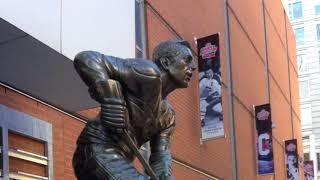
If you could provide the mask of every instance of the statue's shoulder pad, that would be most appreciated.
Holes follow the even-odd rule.
[[[82,59],[97,59],[101,58],[101,53],[95,51],[91,51],[89,50],[87,51],[82,51],[76,54],[75,59],[75,60]]]
[[[160,71],[158,67],[152,61],[141,59],[133,59],[135,60],[130,60],[131,67],[135,72],[145,76],[152,77],[160,77]]]

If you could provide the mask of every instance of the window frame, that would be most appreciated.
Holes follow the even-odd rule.
[[[294,1],[296,2],[292,2],[288,4],[288,8],[289,12],[288,14],[290,19],[293,20],[294,20],[298,19],[303,18],[303,6],[302,1]],[[298,4],[300,4],[300,13],[298,17],[295,13],[295,6],[293,6]]]
[[[320,4],[316,4],[314,7],[314,14],[317,15],[315,16],[320,15]],[[317,12],[317,6],[319,8],[319,12]]]
[[[300,80],[299,83],[300,99],[303,99],[311,97],[310,96],[310,80],[308,79],[302,79],[304,80]],[[306,82],[307,85],[306,90],[307,88],[307,92],[305,96],[302,96],[302,86],[301,86],[303,82]]]
[[[320,23],[317,23],[316,26],[317,40],[319,43],[320,41]]]
[[[294,30],[296,41],[296,45],[299,46],[304,45],[305,41],[304,43],[305,38],[304,40],[305,36],[304,31],[304,27],[297,27],[299,28],[295,28]],[[298,41],[297,31],[299,30],[302,30],[302,40],[300,41]]]
[[[26,137],[30,138],[44,142],[46,147],[47,169],[48,180],[53,180],[53,155],[52,132],[52,125],[49,123],[36,118],[24,113],[19,112],[4,105],[0,104],[0,116],[1,118],[0,122],[0,126],[2,129],[2,155],[3,159],[2,163],[3,163],[2,177],[0,177],[0,180],[9,179],[10,172],[9,169],[9,154],[12,151],[9,149],[8,138],[9,131],[12,132],[17,133]],[[23,173],[20,175],[23,176]]]

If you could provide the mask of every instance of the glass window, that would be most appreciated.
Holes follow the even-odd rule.
[[[297,59],[298,67],[299,72],[303,71],[303,56],[301,55],[297,55]]]
[[[320,163],[320,153],[316,153],[316,156],[317,156],[317,163],[319,168]],[[319,170],[319,169],[318,170]],[[319,172],[319,171],[318,171]]]
[[[299,28],[295,29],[296,43],[298,45],[303,45],[304,43],[304,28],[302,27],[303,28]]]
[[[310,105],[309,107],[303,108],[301,108],[301,124],[304,125],[312,125],[312,113]]]
[[[300,98],[305,98],[309,96],[310,95],[309,90],[309,81],[307,80],[303,81],[301,81],[300,84]]]
[[[289,4],[289,18],[292,19],[301,18],[302,16],[302,3],[300,2],[295,2],[297,3],[293,3]]]
[[[3,141],[0,141],[2,150],[1,157],[2,163],[0,167],[3,170],[0,170],[1,174],[4,178],[0,178],[1,179],[53,179],[53,168],[49,162],[53,162],[52,152],[53,154],[51,143],[52,145],[52,132],[51,125],[48,123],[23,113],[14,110],[0,104],[0,115],[7,118],[2,118],[1,121],[5,123],[0,123],[0,136]]]
[[[318,51],[318,62],[320,66],[320,51]]]
[[[293,19],[292,5],[292,3],[290,3],[289,6],[289,18],[292,19]]]
[[[308,153],[304,153],[304,160],[306,161],[310,160],[310,154]]]
[[[304,140],[309,140],[311,138],[309,136],[305,136],[301,138]]]
[[[320,15],[320,5],[315,5],[315,15]]]
[[[27,136],[17,132],[12,131],[8,131],[8,135],[9,159],[9,179],[11,179],[10,176],[16,172],[23,172],[44,177],[38,179],[44,179],[48,177],[47,171],[49,167],[46,165],[41,163],[41,159],[47,158],[46,147],[46,143],[40,140],[35,139],[32,137]],[[22,156],[19,157],[15,156],[11,156],[10,154],[18,153],[19,151]],[[26,159],[24,159],[27,158],[27,162]],[[16,178],[19,179],[21,178]]]
[[[317,35],[317,40],[320,41],[320,24],[318,24],[316,25]]]

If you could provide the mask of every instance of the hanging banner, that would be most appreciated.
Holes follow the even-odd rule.
[[[291,139],[293,140],[289,140],[285,141],[285,146],[286,160],[287,178],[289,180],[299,180],[298,157],[297,144],[297,140],[295,139]]]
[[[314,170],[313,161],[311,160],[307,161],[304,161],[304,180],[314,180]]]
[[[200,106],[201,133],[202,131],[201,139],[203,140],[220,137],[224,137],[223,111],[222,109],[221,86],[220,56],[219,41],[219,34],[215,34],[210,36],[204,37],[197,40],[198,56],[199,80]]]
[[[255,106],[254,110],[255,110],[256,131],[257,133],[257,140],[258,162],[258,173],[259,175],[268,174],[274,173],[274,164],[273,155],[272,134],[272,130],[271,111],[270,104],[264,104],[266,105]]]

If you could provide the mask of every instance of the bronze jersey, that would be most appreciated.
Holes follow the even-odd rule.
[[[162,99],[161,92],[162,84],[160,76],[160,71],[156,64],[151,61],[140,59],[123,59],[104,55],[100,53],[92,51],[86,51],[77,56],[82,59],[81,63],[85,63],[85,66],[78,66],[77,70],[81,77],[90,88],[94,83],[111,79],[119,81],[124,90],[123,94],[126,102],[126,106],[129,113],[128,131],[139,147],[144,143],[152,138],[152,136],[164,132],[171,134],[174,126],[174,112],[168,101],[166,99]],[[91,141],[91,143],[95,143],[102,142],[107,140],[106,135],[102,127],[97,119],[95,122],[89,123],[79,138],[79,143]],[[101,135],[97,135],[97,133],[102,133]],[[165,130],[170,129],[170,131]]]

